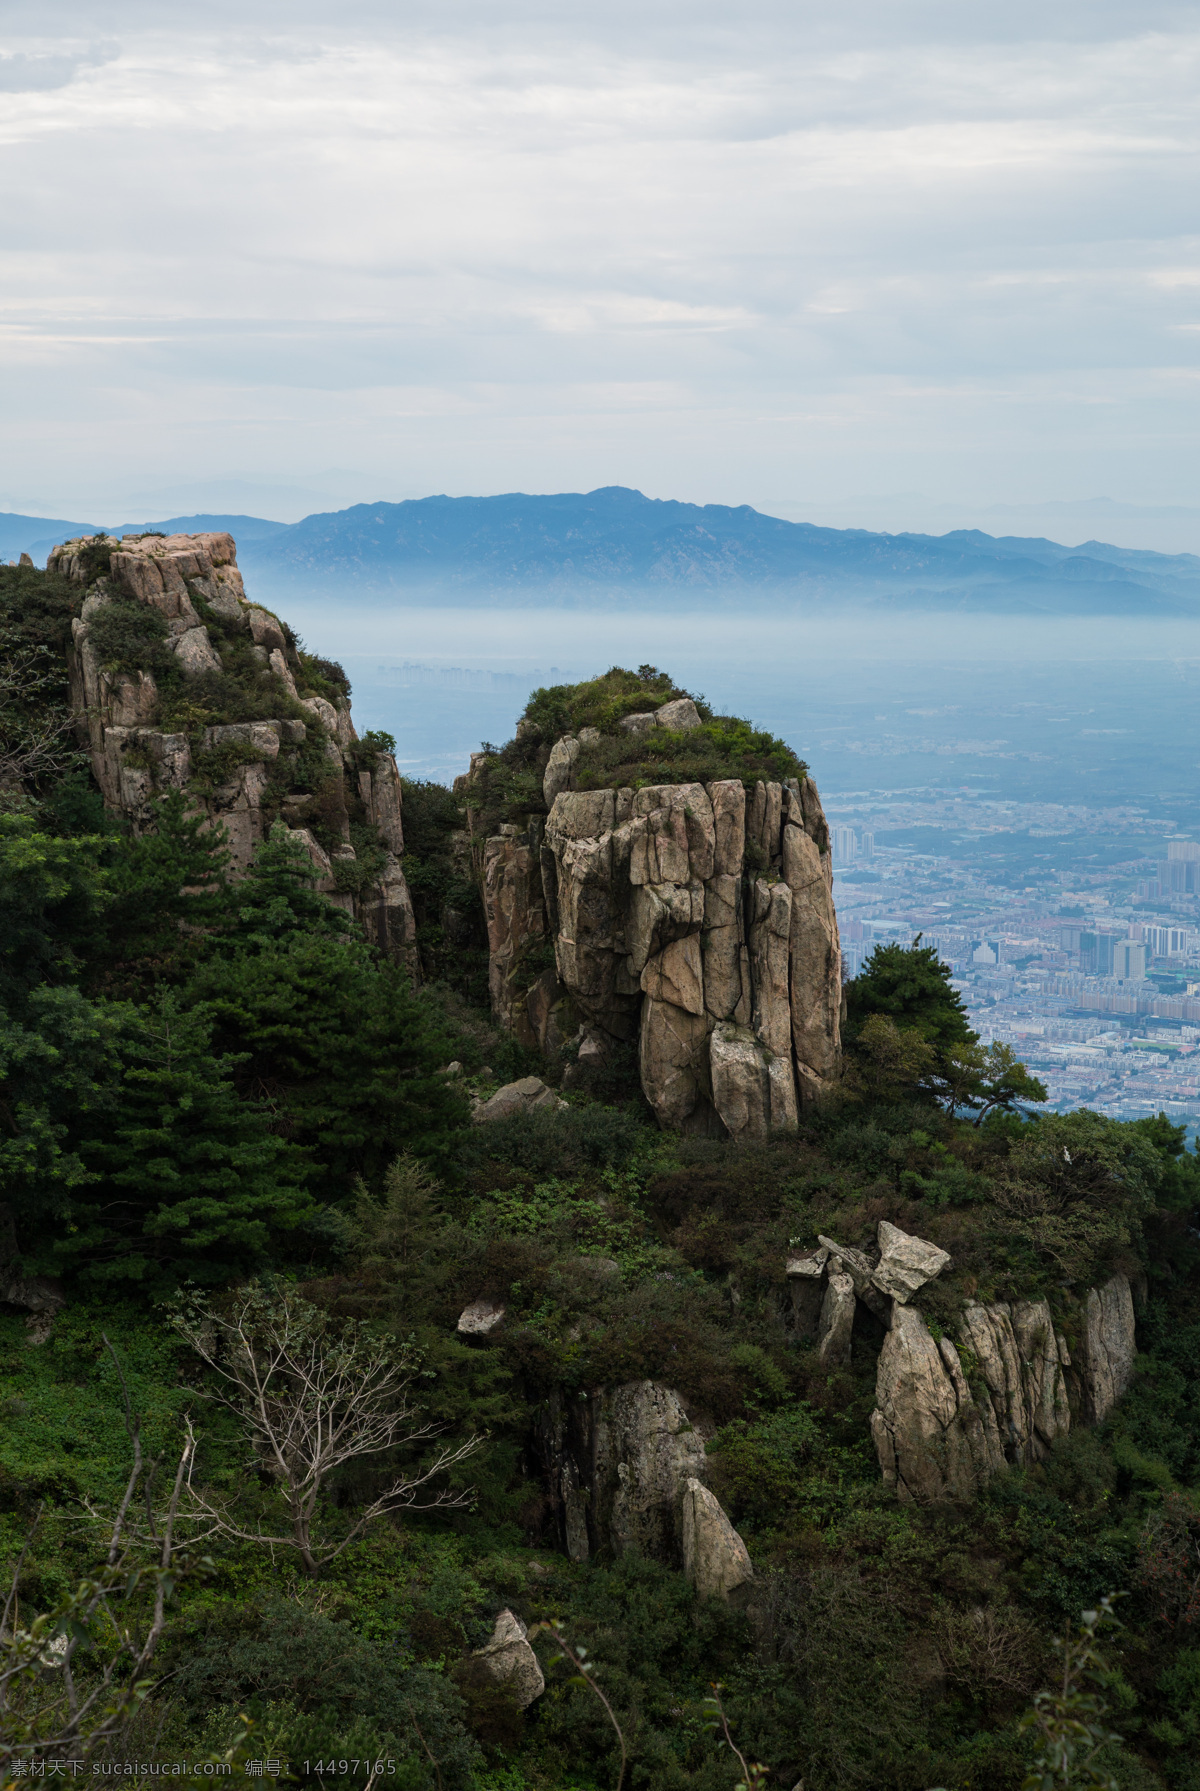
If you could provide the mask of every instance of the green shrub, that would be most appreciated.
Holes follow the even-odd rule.
[[[259,1604],[248,1602],[220,1613],[215,1622],[175,1635],[166,1653],[178,1695],[199,1716],[220,1705],[262,1716],[275,1727],[279,1746],[304,1759],[306,1749],[345,1755],[348,1732],[359,1736],[370,1757],[397,1753],[424,1766],[431,1752],[437,1761],[446,1791],[467,1791],[478,1755],[464,1725],[462,1701],[444,1675],[409,1665],[398,1668],[393,1652],[294,1600],[271,1596]],[[412,1775],[410,1782],[423,1788],[430,1780]]]
[[[137,599],[120,596],[110,599],[88,622],[88,639],[103,666],[125,672],[150,671],[158,682],[180,682],[182,676],[174,655],[166,645],[170,632],[166,619],[158,609]]]
[[[587,727],[600,729],[601,738],[583,744],[575,772],[575,786],[582,789],[739,779],[750,789],[759,780],[803,779],[807,767],[785,743],[739,718],[714,716],[702,699],[696,700],[702,719],[701,728],[677,732],[656,728],[641,736],[625,732],[618,726],[622,716],[655,708],[671,699],[688,695],[654,667],[643,667],[636,673],[618,667],[586,683],[534,691],[515,738],[501,749],[489,748],[474,777],[466,799],[479,813],[479,832],[490,834],[501,821],[521,822],[529,813],[545,812],[543,774],[551,745],[565,732]]]
[[[489,1164],[517,1166],[533,1175],[567,1177],[589,1167],[623,1169],[658,1148],[660,1136],[636,1116],[622,1110],[589,1103],[564,1110],[536,1109],[477,1127],[462,1141],[457,1159],[467,1171]]]

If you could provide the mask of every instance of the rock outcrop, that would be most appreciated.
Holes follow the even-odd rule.
[[[592,1482],[597,1524],[616,1554],[632,1551],[663,1560],[676,1559],[681,1552],[680,1503],[687,1480],[703,1475],[706,1460],[704,1442],[687,1417],[677,1393],[652,1381],[626,1384],[602,1399],[596,1421]]]
[[[871,1278],[878,1291],[904,1303],[925,1284],[938,1276],[951,1260],[948,1253],[927,1241],[905,1233],[887,1221],[880,1221],[878,1228],[880,1260],[874,1269]]]
[[[632,1551],[685,1569],[700,1590],[724,1596],[751,1577],[750,1562],[743,1543],[706,1483],[707,1460],[703,1438],[692,1425],[677,1393],[659,1383],[641,1380],[583,1398],[554,1394],[543,1410],[540,1425],[542,1470],[560,1543],[573,1560]]]
[[[505,1304],[490,1298],[480,1298],[467,1305],[458,1318],[456,1329],[461,1336],[487,1336],[499,1328],[505,1319],[506,1309]]]
[[[828,1275],[820,1313],[817,1341],[818,1353],[823,1366],[830,1368],[846,1365],[850,1359],[853,1326],[856,1306],[855,1283],[850,1275],[836,1271]]]
[[[539,1078],[530,1076],[500,1087],[487,1101],[480,1104],[473,1113],[473,1122],[477,1124],[487,1123],[507,1118],[517,1113],[546,1109],[564,1110],[568,1104]]]
[[[914,1292],[941,1273],[951,1260],[949,1254],[926,1240],[909,1235],[887,1221],[880,1221],[877,1231],[877,1248],[870,1254],[819,1235],[817,1249],[787,1258],[786,1271],[791,1285],[795,1327],[801,1336],[816,1335],[823,1360],[832,1366],[847,1360],[856,1301],[860,1301],[885,1324],[890,1316],[892,1302],[905,1303]]]
[[[957,1325],[957,1342],[946,1335],[935,1341],[920,1312],[895,1300],[878,1367],[876,1408],[870,1424],[884,1478],[903,1499],[932,1500],[969,1498],[994,1474],[1043,1459],[1056,1439],[1068,1433],[1072,1417],[1069,1376],[1073,1366],[1065,1337],[1055,1329],[1047,1300],[965,1305]],[[1128,1385],[1134,1359],[1134,1313],[1129,1279],[1120,1275],[1086,1294],[1079,1358],[1075,1364],[1077,1413],[1089,1422],[1101,1422]]]
[[[878,1363],[871,1428],[883,1476],[903,1500],[968,1499],[996,1473],[1042,1460],[1075,1419],[1100,1423],[1129,1385],[1135,1356],[1133,1297],[1128,1277],[1118,1276],[1088,1293],[1076,1308],[1079,1345],[1074,1365],[1065,1335],[1055,1325],[1047,1299],[964,1304],[949,1335],[934,1335],[921,1312],[908,1302],[951,1264],[949,1254],[933,1244],[881,1220],[874,1250],[857,1250],[822,1235],[816,1248],[789,1256],[786,1263],[793,1330],[816,1346],[823,1366],[833,1370],[849,1363],[856,1316],[861,1305],[887,1327]]]
[[[485,1647],[474,1652],[468,1659],[464,1676],[470,1681],[505,1688],[518,1708],[525,1709],[545,1691],[545,1682],[543,1672],[528,1638],[527,1626],[510,1610],[505,1608],[497,1617],[492,1637]]]
[[[827,1089],[840,1070],[840,959],[827,826],[813,781],[759,782],[748,792],[740,780],[584,790],[572,788],[590,729],[553,745],[542,782],[549,813],[477,842],[477,855],[489,930],[492,1005],[497,1017],[524,1042],[551,1051],[569,1036],[596,1062],[615,1046],[636,1041],[642,1086],[663,1127],[750,1140],[796,1126],[799,1105]],[[685,729],[701,724],[691,699],[677,699],[655,712],[625,717],[621,725]],[[555,967],[528,989],[517,974],[531,946],[553,945]]]
[[[713,1493],[697,1478],[690,1478],[685,1485],[682,1501],[682,1549],[684,1573],[700,1595],[727,1598],[753,1578],[753,1568],[744,1543]]]
[[[1136,1351],[1134,1309],[1131,1285],[1126,1276],[1117,1275],[1100,1288],[1088,1290],[1080,1347],[1080,1367],[1083,1379],[1087,1415],[1093,1423],[1102,1422],[1125,1391],[1130,1381]]]
[[[298,693],[304,670],[291,638],[277,617],[246,599],[231,535],[207,534],[71,541],[51,550],[48,569],[88,587],[67,657],[73,707],[86,737],[95,776],[108,807],[142,827],[154,800],[175,789],[227,833],[233,875],[243,873],[274,821],[284,820],[319,872],[319,889],[358,918],[379,948],[415,968],[415,918],[403,868],[402,786],[392,754],[359,750],[348,701]],[[191,710],[212,709],[214,680],[230,674],[220,646],[262,697],[279,699],[279,719],[194,725],[186,702],[172,706],[182,718],[171,726],[162,720],[164,704],[153,669],[117,669],[104,662],[95,639],[97,616],[118,599],[145,604],[162,619],[164,646],[199,695]],[[350,834],[353,822],[374,837],[371,874],[352,873],[358,855]],[[109,570],[95,575],[105,557]]]
[[[959,1346],[947,1335],[935,1341],[919,1311],[897,1303],[879,1361],[876,1408],[870,1424],[884,1478],[904,1500],[967,1499],[1005,1467],[1029,1465],[1045,1455],[1056,1438],[1070,1430],[1070,1412],[1061,1358],[1065,1346],[1055,1333],[1047,1301],[966,1306],[959,1325]]]

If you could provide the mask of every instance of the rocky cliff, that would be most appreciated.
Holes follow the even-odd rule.
[[[818,1097],[840,1073],[841,972],[827,826],[815,784],[798,763],[795,775],[686,776],[709,756],[719,766],[733,725],[703,717],[690,698],[676,696],[655,709],[618,711],[606,727],[584,727],[541,743],[539,808],[489,828],[487,806],[488,756],[479,754],[458,787],[467,801],[488,922],[493,1010],[524,1041],[549,1054],[570,1045],[580,1066],[600,1064],[620,1045],[636,1043],[642,1089],[664,1128],[745,1139],[796,1128],[799,1104]],[[527,718],[518,731],[517,748],[531,754]],[[624,694],[624,705],[640,700],[637,688]]]
[[[883,1477],[901,1499],[925,1502],[973,1497],[990,1478],[1008,1468],[1033,1466],[1076,1422],[1100,1424],[1129,1386],[1136,1354],[1134,1308],[1130,1280],[1122,1273],[1077,1297],[1064,1293],[1062,1318],[1057,1327],[1047,1298],[985,1303],[964,1301],[950,1332],[930,1323],[911,1299],[951,1263],[947,1253],[882,1221],[876,1250],[866,1253],[821,1237],[818,1249],[787,1262],[796,1331],[815,1339],[823,1361],[830,1369],[847,1362],[859,1305],[886,1328],[878,1363],[871,1430]],[[1074,1355],[1068,1345],[1067,1329],[1076,1336]]]
[[[414,963],[415,922],[400,858],[404,850],[401,785],[392,753],[357,738],[340,669],[303,653],[285,622],[246,596],[229,534],[79,539],[53,550],[48,569],[88,588],[68,655],[73,708],[85,730],[93,771],[108,806],[140,827],[149,819],[151,803],[174,789],[227,832],[233,875],[244,869],[275,822],[282,821],[319,871],[319,888],[361,921],[372,940],[390,955]]]

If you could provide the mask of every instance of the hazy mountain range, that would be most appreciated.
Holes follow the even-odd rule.
[[[454,606],[646,606],[662,609],[862,606],[989,613],[1200,616],[1200,556],[1125,549],[1092,540],[1073,547],[1038,538],[993,537],[974,529],[937,536],[821,527],[770,517],[753,509],[649,499],[625,487],[608,487],[584,494],[447,497],[358,505],[284,524],[253,516],[200,515],[116,526],[112,531],[229,529],[237,538],[240,562],[258,596],[273,598],[289,593]],[[92,524],[0,514],[0,558],[28,551],[41,563],[53,543],[93,528]]]

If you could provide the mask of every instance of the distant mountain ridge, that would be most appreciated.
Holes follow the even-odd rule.
[[[260,594],[305,593],[458,606],[631,606],[652,601],[656,608],[869,607],[990,613],[1200,616],[1200,556],[1118,548],[1094,541],[1074,548],[1040,538],[991,537],[978,530],[957,530],[942,536],[827,528],[770,517],[751,508],[652,499],[625,487],[607,487],[588,493],[421,499],[358,505],[286,525],[252,517],[178,517],[139,527],[179,531],[227,527],[238,539],[240,561]],[[0,516],[0,554],[24,531],[41,550],[87,526]]]

